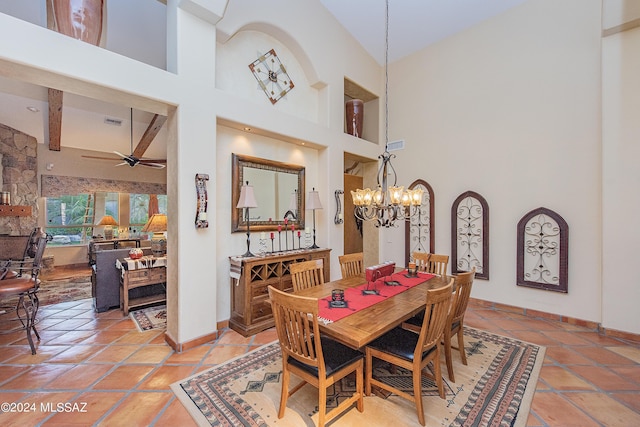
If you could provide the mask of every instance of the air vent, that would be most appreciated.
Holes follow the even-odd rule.
[[[387,143],[387,148],[386,146],[388,152],[394,151],[401,150],[405,148],[405,141],[403,140],[397,140],[399,141],[394,141]]]
[[[115,118],[105,117],[104,122],[106,124],[116,126],[121,126],[122,124],[122,120],[120,119]]]

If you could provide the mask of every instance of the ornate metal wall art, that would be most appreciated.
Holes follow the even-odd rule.
[[[207,217],[207,206],[208,200],[206,183],[209,179],[209,174],[195,174],[195,182],[197,197],[197,205],[195,223],[196,228],[207,228],[209,224]]]
[[[568,292],[568,237],[569,229],[565,220],[558,214],[546,208],[542,207],[529,212],[517,224],[517,248],[518,252],[517,267],[517,285],[530,287],[566,293]]]
[[[485,199],[480,195],[472,191],[467,191],[459,196],[454,202],[451,209],[451,221],[452,273],[456,274],[462,272],[469,271],[476,266],[476,278],[483,279],[489,279],[489,208]]]
[[[341,224],[344,222],[343,219],[342,209],[341,204],[340,195],[345,193],[344,192],[343,190],[335,190],[334,195],[335,195],[336,203],[336,213],[334,219],[334,223],[337,224]]]
[[[411,255],[414,252],[420,251],[432,254],[435,250],[434,223],[434,193],[432,187],[424,180],[418,179],[408,186],[409,189],[420,188],[423,190],[423,200],[418,213],[405,223],[405,259],[407,264],[412,260]]]

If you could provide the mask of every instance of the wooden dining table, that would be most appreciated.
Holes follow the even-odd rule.
[[[446,286],[453,276],[442,276],[437,275],[396,295],[392,296],[331,323],[326,323],[319,321],[320,332],[354,349],[359,349],[423,310],[426,304],[426,298],[428,290]],[[367,283],[364,277],[354,277],[327,282],[321,285],[294,292],[297,295],[321,299],[331,295],[333,289],[345,289],[358,286]]]

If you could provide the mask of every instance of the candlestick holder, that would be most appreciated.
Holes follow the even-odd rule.
[[[299,231],[298,233],[299,249],[302,249],[301,242],[301,236]]]
[[[281,244],[281,227],[278,227],[278,233],[279,247],[279,251],[282,251]]]
[[[270,237],[272,249],[271,252],[274,252],[274,238],[275,238],[273,233],[271,233]]]

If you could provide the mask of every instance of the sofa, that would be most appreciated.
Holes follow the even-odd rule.
[[[94,307],[97,312],[101,312],[120,306],[120,271],[116,267],[116,259],[128,257],[130,248],[123,248],[119,249],[99,249],[95,251],[95,263],[92,267],[92,295],[94,303]],[[142,288],[131,289],[129,297],[134,298],[159,293],[159,288],[164,285],[155,285]],[[151,248],[142,248],[144,255],[151,255]]]

